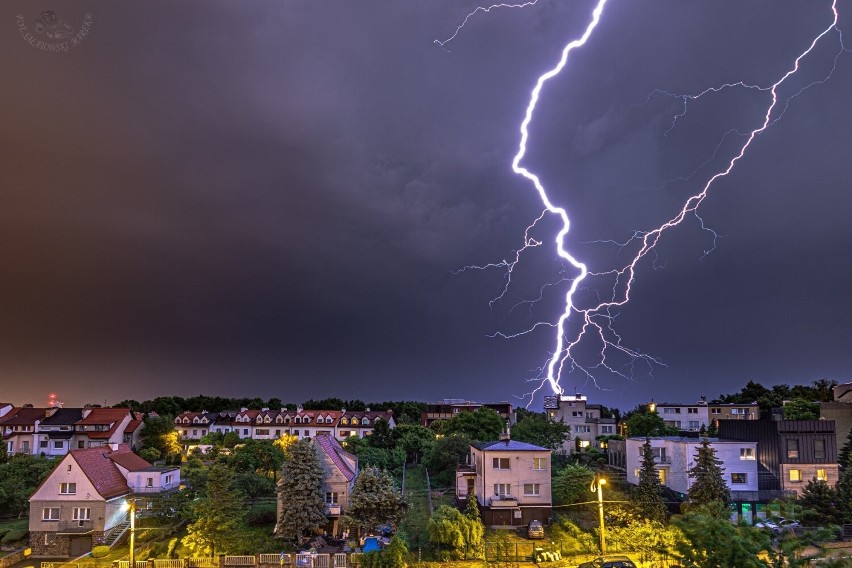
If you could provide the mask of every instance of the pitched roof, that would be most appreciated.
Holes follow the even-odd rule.
[[[82,408],[59,408],[55,413],[41,421],[41,424],[46,425],[72,425],[81,420],[82,418]]]
[[[541,447],[531,444],[514,440],[501,440],[482,443],[473,446],[480,450],[499,451],[551,451],[546,448]]]
[[[148,469],[152,467],[151,464],[136,454],[128,450],[129,451],[122,451],[112,452],[109,457],[114,462],[129,471],[140,471]],[[119,445],[119,448],[126,447],[125,445]]]
[[[142,423],[143,425],[143,420],[139,419],[134,419],[129,422],[125,428],[124,433],[131,433],[135,431]]]
[[[46,415],[47,409],[45,408],[22,407],[13,409],[4,417],[0,421],[3,426],[26,425],[34,425],[36,421],[44,419]]]
[[[317,446],[330,458],[332,462],[344,476],[348,481],[352,481],[356,476],[356,470],[352,467],[347,459],[357,463],[357,458],[351,454],[345,451],[335,438],[324,434],[321,434],[314,437],[313,439]]]
[[[80,425],[95,425],[110,424],[114,422],[120,422],[126,416],[130,414],[130,408],[93,408],[88,415],[77,422]]]
[[[92,483],[95,489],[104,499],[108,499],[131,492],[126,480],[114,462],[114,454],[130,453],[126,445],[120,445],[118,450],[114,451],[108,446],[75,450],[68,452],[78,464],[81,470]]]

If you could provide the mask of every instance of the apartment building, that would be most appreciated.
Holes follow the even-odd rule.
[[[584,450],[591,447],[601,448],[601,443],[597,438],[617,434],[617,425],[615,419],[602,417],[602,405],[596,404],[589,404],[586,395],[574,394],[576,395],[544,396],[544,410],[551,419],[563,422],[571,428],[571,439],[565,442],[563,449],[568,453]]]

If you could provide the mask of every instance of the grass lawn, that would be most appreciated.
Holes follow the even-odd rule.
[[[19,546],[26,544],[28,536],[28,518],[19,519],[7,519],[0,521],[0,546],[6,547]]]
[[[425,472],[422,465],[408,467],[406,471],[405,488],[405,497],[409,508],[400,528],[408,535],[411,551],[415,553],[417,548],[427,546],[429,541],[427,528],[427,524],[430,517]]]

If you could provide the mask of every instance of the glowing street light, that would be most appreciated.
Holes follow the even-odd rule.
[[[602,555],[606,554],[605,533],[603,503],[602,486],[606,484],[606,479],[602,478],[597,472],[589,490],[593,493],[597,493],[599,519],[600,545],[601,553]]]
[[[135,499],[128,499],[122,507],[122,510],[128,510],[130,517],[130,524],[129,529],[130,533],[129,542],[129,546],[130,550],[129,555],[129,568],[135,568],[135,527],[136,507],[136,503]]]

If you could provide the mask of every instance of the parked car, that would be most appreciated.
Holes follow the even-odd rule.
[[[784,518],[783,517],[779,517],[774,519],[777,523],[780,528],[784,530],[791,530],[799,528],[801,525],[798,521]]]
[[[534,520],[530,522],[528,529],[528,537],[531,539],[543,539],[545,536],[543,526],[541,522],[542,521]]]
[[[626,556],[618,555],[619,556],[607,555],[596,558],[592,561],[580,564],[578,568],[636,568],[636,566],[631,559]]]
[[[762,528],[770,530],[776,534],[780,533],[782,529],[779,525],[774,522],[770,520],[764,520],[757,522],[754,526],[758,528]]]

